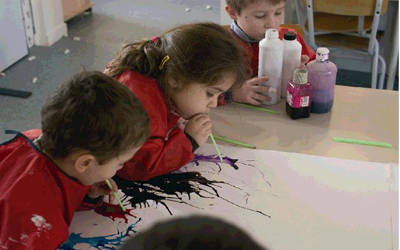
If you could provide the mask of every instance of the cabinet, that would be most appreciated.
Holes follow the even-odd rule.
[[[0,72],[7,68],[16,62],[20,59],[28,54],[27,44],[26,40],[20,1],[0,1]]]
[[[63,10],[64,21],[66,21],[72,18],[77,15],[82,13],[87,10],[92,8],[94,4],[89,0],[62,0],[62,4]]]

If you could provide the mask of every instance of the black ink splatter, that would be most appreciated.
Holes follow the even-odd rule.
[[[166,203],[166,201],[181,203],[201,209],[183,200],[183,196],[187,195],[188,199],[191,200],[191,194],[195,194],[199,197],[212,199],[219,198],[231,204],[244,209],[255,212],[270,218],[270,216],[261,211],[245,207],[235,203],[219,195],[217,188],[221,188],[221,185],[228,185],[239,189],[241,189],[233,185],[222,181],[210,180],[204,177],[198,172],[184,172],[180,173],[172,173],[157,177],[154,178],[147,181],[130,181],[124,180],[118,177],[113,177],[119,187],[125,195],[122,200],[125,202],[130,202],[133,207],[147,207],[150,205],[147,201],[154,201],[158,204],[162,204],[172,216],[173,214]]]

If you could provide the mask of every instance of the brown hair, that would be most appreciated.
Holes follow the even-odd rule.
[[[238,14],[240,14],[242,9],[247,7],[249,5],[257,2],[266,1],[270,2],[272,5],[276,5],[282,2],[285,2],[285,0],[226,0],[226,4]]]
[[[63,158],[76,150],[86,150],[95,156],[98,162],[102,164],[135,146],[140,146],[147,138],[149,134],[149,117],[139,101],[128,88],[109,76],[97,71],[78,73],[70,80],[61,85],[54,95],[48,98],[41,111],[43,134],[39,142],[40,148],[52,157]]]
[[[113,77],[118,77],[123,71],[130,70],[136,71],[146,76],[153,77],[157,79],[167,96],[170,96],[171,90],[166,81],[172,79],[182,86],[193,81],[209,85],[214,84],[222,78],[224,73],[232,73],[235,77],[235,84],[241,84],[245,78],[241,49],[236,43],[229,33],[224,28],[217,24],[211,23],[194,23],[179,26],[168,31],[157,39],[131,43],[123,47],[118,56],[107,68],[107,74]],[[167,54],[170,58],[160,70],[160,66],[163,59]]]
[[[257,243],[250,235],[241,228],[227,221],[214,217],[199,215],[193,215],[188,217],[174,218],[170,220],[156,223],[151,227],[135,235],[122,246],[121,250],[128,250],[132,249],[143,250],[163,250],[167,249],[184,250],[201,250],[205,249],[212,250],[268,250],[268,248],[264,248]]]

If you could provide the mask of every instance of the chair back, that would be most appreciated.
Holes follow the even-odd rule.
[[[364,27],[364,15],[368,16],[372,15],[373,19],[371,27],[371,31],[369,36],[368,53],[372,55],[375,46],[378,46],[376,36],[380,17],[387,9],[388,0],[302,0],[303,4],[305,4],[307,10],[308,32],[310,42],[313,48],[317,47],[315,43],[314,13],[324,13],[336,15],[338,18],[349,15],[359,17],[359,33],[362,34]],[[331,22],[335,22],[334,18]]]
[[[302,36],[304,35],[304,31],[302,27],[298,24],[281,24],[280,27],[284,28],[288,28],[296,30],[296,32]]]
[[[376,4],[376,0],[313,0],[313,12],[320,12],[334,14],[338,15],[359,16],[374,16],[375,12]],[[382,15],[387,11],[388,0],[382,0],[382,6],[381,10],[379,14]],[[304,5],[307,6],[307,0],[302,0]]]

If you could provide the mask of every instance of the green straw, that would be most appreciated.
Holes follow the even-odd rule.
[[[373,146],[379,147],[392,148],[392,145],[387,143],[372,141],[361,140],[353,139],[343,138],[337,137],[333,137],[333,140],[337,142],[350,143],[355,144],[359,144]]]
[[[240,146],[247,148],[254,149],[256,149],[256,146],[248,144],[238,141],[231,139],[226,138],[219,136],[214,136],[215,139],[229,143]]]
[[[280,114],[280,112],[273,110],[260,107],[246,104],[235,102],[233,102],[234,104],[245,107],[253,109],[260,111],[261,111],[274,114]]]
[[[123,205],[120,199],[115,191],[114,192],[111,184],[107,178],[105,181],[107,185],[110,189],[111,191],[112,189],[112,192],[115,198],[118,202],[123,212],[127,211],[126,210],[126,209]]]
[[[216,142],[213,135],[212,136],[212,132],[210,135],[210,139],[212,140],[214,146],[219,158],[221,163],[223,163],[223,159],[221,155],[220,151]]]

